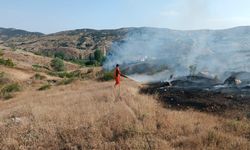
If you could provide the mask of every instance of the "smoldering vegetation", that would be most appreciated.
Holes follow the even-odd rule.
[[[132,79],[137,81],[149,84],[140,91],[149,94],[157,94],[160,101],[164,102],[167,108],[187,109],[192,108],[200,111],[204,111],[231,117],[249,117],[250,103],[249,104],[250,94],[250,66],[249,62],[250,58],[250,27],[238,27],[224,30],[209,30],[181,31],[165,29],[147,28],[135,28],[128,33],[126,38],[114,43],[105,63],[104,67],[108,69],[112,68],[116,63],[120,64],[122,72],[126,74]]]
[[[233,73],[242,71],[249,72],[250,70],[250,64],[248,63],[250,58],[250,27],[238,27],[224,30],[204,30],[182,31],[154,28],[134,28],[130,29],[125,39],[119,40],[113,44],[110,52],[107,57],[106,63],[103,65],[107,69],[111,69],[116,63],[121,64],[123,71],[129,75],[133,75],[135,79],[144,82],[149,82],[153,79],[140,78],[140,75],[151,75],[156,74],[162,71],[165,73],[164,78],[155,79],[159,81],[168,80],[170,75],[177,77],[190,75],[190,67],[194,66],[195,68],[194,74],[205,73],[211,77],[217,78],[223,81]],[[134,75],[139,75],[138,78]]]

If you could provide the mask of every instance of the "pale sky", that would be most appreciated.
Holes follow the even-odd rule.
[[[0,27],[24,29],[30,31],[36,31],[46,33],[51,33],[65,30],[86,28],[101,29],[108,29],[126,27],[157,27],[183,30],[198,29],[219,29],[240,26],[250,25],[250,0],[0,0]]]

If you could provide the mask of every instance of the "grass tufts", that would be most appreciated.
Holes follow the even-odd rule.
[[[1,90],[1,97],[5,99],[9,99],[13,97],[12,93],[13,94],[15,92],[17,92],[21,90],[21,88],[19,84],[17,83],[10,83],[12,84],[8,84],[4,86]]]
[[[103,72],[102,77],[101,75],[100,80],[105,81],[109,81],[114,79],[113,72],[111,71],[107,72]]]
[[[3,65],[9,67],[14,67],[15,65],[11,59],[8,59],[0,58],[0,65]]]
[[[59,85],[66,85],[71,83],[76,79],[74,78],[66,78],[61,80],[56,84]]]
[[[51,88],[51,85],[47,83],[47,84],[42,85],[40,88],[37,89],[40,91],[42,91],[47,90]]]
[[[46,79],[46,76],[44,76],[38,73],[37,72],[34,76],[34,79],[38,80],[42,80]]]

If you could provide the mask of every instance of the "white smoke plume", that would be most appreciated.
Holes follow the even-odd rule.
[[[186,31],[182,31],[154,28],[131,28],[126,36],[127,37],[120,41],[114,42],[103,68],[112,69],[116,64],[120,64],[122,68],[130,68],[135,64],[143,64],[139,67],[140,73],[137,72],[138,67],[128,73],[129,75],[138,81],[145,82],[159,81],[168,80],[172,74],[176,77],[189,75],[189,66],[196,66],[196,73],[202,73],[214,77],[216,76],[222,80],[226,78],[225,74],[229,72],[250,71],[250,66],[249,62],[250,58],[250,27],[240,27],[224,30],[208,30]],[[145,66],[145,64],[152,64],[151,69]],[[158,70],[155,68],[163,68]],[[161,67],[166,66],[168,67]]]

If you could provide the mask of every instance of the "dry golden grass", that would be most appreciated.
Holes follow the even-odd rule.
[[[21,68],[26,71],[29,71],[32,67],[32,65],[39,64],[37,65],[49,66],[50,62],[52,58],[36,55],[32,53],[20,50],[13,51],[9,50],[7,50],[3,51],[4,55],[3,56],[4,58],[13,60],[13,61],[16,65],[17,68]],[[67,70],[74,70],[79,68],[79,66],[75,64],[69,62],[65,62],[66,71]]]
[[[42,91],[37,90],[49,80],[60,80],[56,77],[52,77],[42,72],[38,73],[45,78],[44,80],[35,80],[36,73],[32,68],[32,64],[42,64],[50,61],[45,58],[24,52],[19,52],[5,51],[5,57],[11,58],[18,65],[13,68],[0,67],[0,72],[5,72],[9,79],[17,82],[22,85],[22,91],[15,93],[15,97],[6,101],[0,101],[0,149],[106,149],[210,149],[240,149],[245,150],[250,149],[250,124],[249,120],[232,120],[192,110],[182,111],[170,110],[165,108],[152,96],[140,94],[139,91],[141,85],[129,80],[123,80],[121,90],[121,97],[117,96],[118,89],[114,89],[113,82],[104,82],[92,81],[88,77],[86,81],[73,80],[67,85],[54,85],[49,89]],[[96,74],[102,68],[94,68],[91,72],[89,68],[82,68],[79,72],[90,72],[90,78]],[[75,68],[69,64],[69,70],[74,70]]]
[[[138,90],[140,85],[128,80],[123,81],[120,100],[114,93],[113,82],[100,82],[88,80],[86,81],[75,81],[69,85],[59,86],[54,86],[50,89],[45,91],[38,91],[34,88],[28,88],[20,93],[13,99],[0,102],[0,147],[3,149],[240,149],[245,150],[250,149],[250,124],[248,120],[242,120],[238,121],[222,118],[193,110],[181,111],[170,110],[162,107],[152,96],[144,95],[139,94]]]

